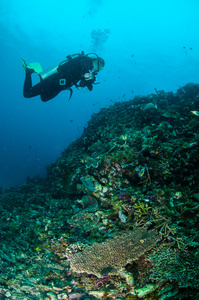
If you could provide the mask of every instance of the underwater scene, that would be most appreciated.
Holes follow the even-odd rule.
[[[0,122],[0,300],[71,300],[104,300],[146,300],[199,299],[199,65],[198,16],[199,4],[196,0],[185,1],[127,0],[120,1],[90,0],[72,2],[59,0],[9,1],[2,0],[0,6],[1,51],[2,81]]]

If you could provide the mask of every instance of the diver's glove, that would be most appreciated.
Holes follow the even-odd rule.
[[[90,71],[89,73],[85,73],[84,76],[84,77],[86,81],[95,79],[95,78],[94,74]]]
[[[80,89],[84,87],[87,87],[90,92],[93,88],[92,84],[93,84],[95,79],[90,80],[92,79],[87,80],[85,79],[83,80],[81,80],[77,85],[76,83],[76,88]]]

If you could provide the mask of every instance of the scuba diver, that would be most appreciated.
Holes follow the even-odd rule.
[[[41,100],[45,102],[53,98],[58,95],[61,91],[66,90],[70,90],[70,95],[69,100],[71,97],[73,92],[71,88],[74,84],[78,89],[80,89],[86,86],[90,92],[93,88],[93,84],[99,84],[95,82],[97,73],[104,68],[105,63],[103,59],[94,53],[90,53],[85,55],[83,51],[80,53],[66,56],[68,57],[58,65],[48,70],[43,72],[40,63],[31,63],[28,65],[22,57],[22,64],[24,69],[26,73],[24,85],[23,90],[23,94],[25,98],[29,98],[34,97],[40,95]],[[40,82],[32,86],[32,81],[31,74],[36,72],[40,78]]]

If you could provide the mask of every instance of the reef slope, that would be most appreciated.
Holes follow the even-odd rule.
[[[81,137],[70,145],[56,161],[47,167],[47,177],[43,179],[38,177],[27,180],[27,184],[21,187],[8,189],[0,194],[0,299],[129,299],[199,299],[199,222],[199,118],[195,112],[199,109],[199,85],[189,83],[174,93],[161,90],[147,96],[137,96],[128,101],[118,102],[109,107],[101,109],[99,113],[93,114]]]

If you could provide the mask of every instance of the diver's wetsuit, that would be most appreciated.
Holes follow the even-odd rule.
[[[31,75],[33,71],[27,68],[26,70],[26,74],[23,91],[24,98],[29,98],[34,97],[40,95],[42,101],[47,101],[53,98],[61,92],[61,91],[69,89],[72,93],[71,87],[74,85],[78,88],[87,86],[90,91],[93,87],[92,85],[96,78],[91,79],[89,80],[85,80],[84,74],[92,71],[93,66],[91,58],[87,56],[81,55],[77,57],[70,60],[67,60],[60,63],[56,70],[56,72],[42,79],[42,74],[40,77],[40,82],[32,87],[32,82]],[[97,73],[92,73],[95,75]]]

